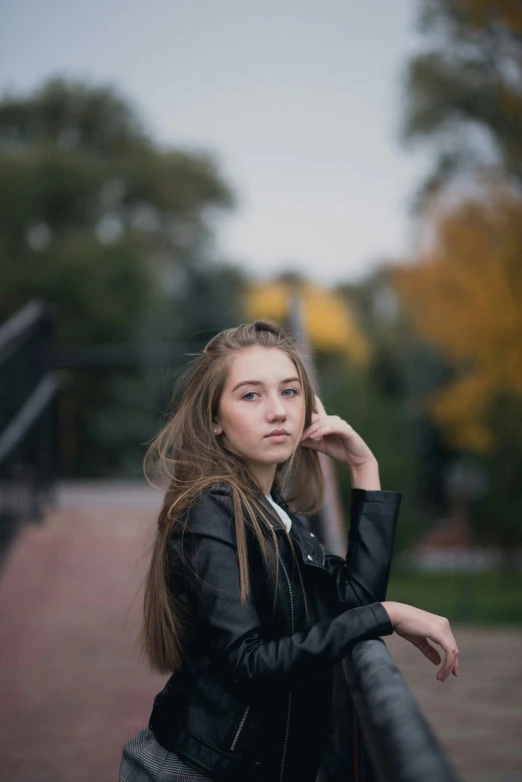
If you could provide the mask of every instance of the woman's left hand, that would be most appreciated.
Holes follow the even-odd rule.
[[[367,464],[372,464],[376,462],[375,456],[363,440],[348,423],[336,415],[328,415],[320,399],[315,395],[315,411],[312,415],[312,423],[303,433],[301,440],[301,445],[324,453],[337,461],[345,464],[352,469],[359,469]]]

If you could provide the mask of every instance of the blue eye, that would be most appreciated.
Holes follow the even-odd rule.
[[[253,401],[251,395],[258,393],[256,392],[251,391],[253,392],[248,392],[241,397],[243,399],[247,401]],[[287,391],[293,392],[292,395],[284,394],[289,398],[294,395],[298,395],[299,392],[295,389],[291,388],[283,389],[283,393]]]

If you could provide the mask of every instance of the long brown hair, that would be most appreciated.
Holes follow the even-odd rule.
[[[145,582],[143,619],[140,634],[141,644],[151,668],[161,673],[174,673],[182,663],[184,616],[181,603],[168,587],[168,545],[174,532],[183,528],[188,510],[204,490],[217,483],[230,488],[233,500],[241,602],[245,602],[250,592],[246,529],[251,530],[258,544],[269,574],[273,577],[277,591],[279,559],[277,537],[269,523],[275,551],[267,544],[267,520],[271,517],[261,504],[262,490],[239,455],[232,453],[214,432],[213,417],[218,413],[219,403],[227,378],[230,359],[235,352],[253,346],[274,347],[286,352],[294,364],[303,390],[305,411],[304,428],[310,425],[314,404],[314,389],[309,373],[292,337],[275,321],[259,320],[219,332],[185,369],[176,385],[172,405],[173,412],[148,448],[144,460],[144,472],[148,481],[155,474],[166,480],[168,487],[165,493]],[[298,445],[289,458],[276,467],[274,485],[294,512],[309,514],[318,511],[324,499],[323,477],[317,452]],[[292,540],[288,536],[296,565],[297,561]]]

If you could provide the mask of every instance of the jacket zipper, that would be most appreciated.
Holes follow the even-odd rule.
[[[287,721],[286,724],[285,737],[283,749],[279,782],[282,782],[284,773],[284,768],[286,757],[290,723],[292,694],[290,691],[288,697]],[[284,572],[289,590],[291,614],[291,632],[294,633],[294,614],[293,597],[291,585],[286,569],[280,556],[279,555],[280,562]]]
[[[233,741],[230,747],[230,750],[234,750],[246,720],[246,718],[250,709],[250,705],[248,705],[245,710],[242,716],[240,723],[234,736]]]

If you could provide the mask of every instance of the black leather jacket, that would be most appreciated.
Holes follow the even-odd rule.
[[[249,552],[251,594],[245,606],[240,604],[235,532],[231,492],[226,486],[213,485],[190,510],[182,537],[172,537],[169,559],[169,576],[173,594],[187,606],[189,619],[184,630],[188,650],[182,668],[172,675],[155,699],[149,725],[159,743],[205,775],[218,780],[259,780],[263,782],[315,782],[327,731],[332,695],[332,669],[357,641],[391,634],[394,628],[382,603],[386,594],[401,494],[390,491],[352,489],[347,560],[326,550],[315,537],[305,516],[291,512],[281,495],[273,488],[271,497],[285,509],[292,520],[291,536],[296,546],[311,619],[307,626],[300,580],[292,568],[292,556],[283,526],[266,499],[261,500],[273,515],[280,546],[280,581],[273,614],[274,588],[267,580],[258,557]]]

